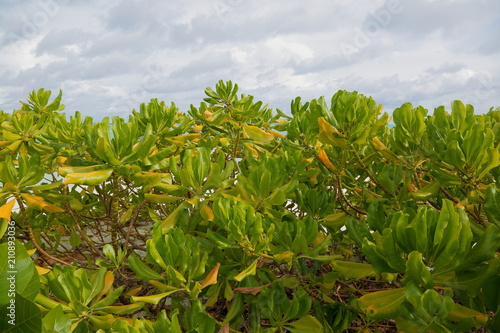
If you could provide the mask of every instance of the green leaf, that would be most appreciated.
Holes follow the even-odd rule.
[[[145,303],[141,302],[136,303],[118,306],[106,306],[92,309],[95,311],[101,311],[112,314],[116,314],[121,315],[130,314],[139,310],[143,308]],[[137,302],[137,297],[135,300],[133,295],[132,298],[135,302]],[[150,303],[153,304],[158,304],[156,303]],[[144,296],[147,297],[149,296]]]
[[[117,262],[116,257],[116,253],[112,245],[110,244],[105,244],[102,249],[102,251],[109,260],[116,264]]]
[[[452,140],[454,141],[449,142],[447,146],[448,149],[446,150],[445,155],[445,160],[449,163],[454,166],[458,169],[463,171],[466,163],[466,159],[464,154],[457,140]]]
[[[6,303],[0,307],[0,331],[6,333],[38,333],[42,331],[42,318],[40,309],[33,302],[22,296],[16,293],[14,298],[8,299]],[[8,302],[11,300],[15,302]]]
[[[427,289],[429,289],[433,287],[434,282],[430,272],[425,265],[422,260],[422,255],[419,251],[414,251],[409,254],[406,266],[407,266],[405,274],[402,283],[406,284],[411,281],[412,281],[422,286]]]
[[[489,222],[494,224],[498,227],[500,227],[500,194],[497,189],[495,184],[490,184],[486,190],[486,195],[484,207],[485,213],[487,214]]]
[[[298,320],[286,325],[286,327],[290,332],[295,333],[310,333],[323,332],[323,325],[314,317],[310,315],[306,315]]]
[[[486,229],[482,237],[478,241],[459,266],[455,267],[455,271],[463,271],[471,269],[477,267],[481,263],[490,259],[494,257],[496,252],[500,246],[500,229],[491,223]]]
[[[70,239],[69,239],[71,247],[76,247],[81,243],[81,239],[78,233],[73,229],[72,229],[70,233]]]
[[[87,298],[83,300],[84,304],[87,305],[98,295],[102,292],[105,286],[105,280],[107,273],[107,271],[105,267],[101,267],[97,272],[91,281],[90,287],[88,290]],[[88,284],[87,287],[89,287]]]
[[[410,193],[415,200],[421,201],[425,201],[430,199],[434,197],[439,193],[441,186],[442,185],[438,182],[432,182],[419,190],[415,192]]]
[[[153,270],[144,263],[137,255],[133,254],[132,254],[128,257],[128,261],[130,265],[130,268],[134,271],[138,279],[149,281],[147,280],[163,280],[163,278],[160,274]]]
[[[15,285],[15,291],[30,300],[33,300],[39,292],[40,284],[38,274],[31,259],[22,244],[16,240],[17,241],[0,244],[0,296],[0,306],[7,304],[9,302],[9,298],[4,295],[8,295],[11,290],[11,285]],[[13,257],[11,258],[6,254],[13,253]]]
[[[55,308],[51,310],[48,314],[44,316],[42,321],[43,327],[43,333],[71,333],[71,321],[70,317],[65,314],[61,306],[60,305]]]

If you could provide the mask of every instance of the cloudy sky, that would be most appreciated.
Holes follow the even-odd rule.
[[[97,119],[107,116],[126,116],[141,103],[153,98],[176,103],[183,112],[192,104],[199,105],[206,87],[215,85],[218,80],[231,80],[240,86],[240,92],[253,95],[270,106],[289,112],[290,101],[299,95],[306,101],[323,95],[329,99],[338,89],[355,90],[372,97],[389,111],[408,101],[432,110],[439,105],[449,106],[451,101],[457,99],[474,105],[479,114],[500,105],[500,0],[372,0],[345,1],[327,0],[150,0],[0,0],[0,110],[13,111],[32,89],[62,90],[67,114],[78,110]]]

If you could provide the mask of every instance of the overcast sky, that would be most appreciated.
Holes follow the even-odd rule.
[[[241,93],[254,95],[256,99],[289,113],[290,101],[298,95],[307,100],[323,96],[330,98],[338,89],[355,90],[372,97],[389,112],[406,101],[432,110],[442,104],[448,108],[452,100],[458,99],[474,105],[478,113],[485,113],[492,107],[500,106],[500,0],[366,0],[350,1],[320,0],[173,0],[169,1],[111,0],[0,0],[0,109],[11,112],[34,89],[63,90],[63,99],[68,115],[78,110],[97,119],[107,116],[127,116],[131,109],[152,98],[176,103],[183,112],[192,104],[198,106],[204,95],[204,89],[220,80],[231,80],[239,85]]]

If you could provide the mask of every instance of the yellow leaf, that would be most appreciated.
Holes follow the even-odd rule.
[[[186,134],[173,137],[171,139],[175,141],[185,142],[190,141],[196,141],[200,138],[201,134],[197,133],[192,133],[190,134]]]
[[[166,234],[168,231],[174,227],[180,214],[185,208],[186,207],[182,204],[181,204],[170,214],[162,221],[161,226],[162,234]]]
[[[244,137],[252,139],[256,141],[263,142],[268,142],[273,140],[274,139],[274,135],[268,133],[263,130],[262,129],[255,126],[247,125],[243,124],[242,126],[243,132]]]
[[[113,169],[107,169],[105,170],[101,170],[79,173],[69,173],[65,176],[64,180],[64,184],[70,184],[91,185],[97,185],[102,183],[108,179],[111,175],[113,173]]]
[[[154,203],[166,204],[177,201],[181,199],[184,199],[184,197],[179,197],[163,194],[157,194],[145,193],[144,195],[147,200]]]
[[[317,155],[318,159],[329,169],[332,171],[337,171],[337,168],[332,164],[324,150],[321,150]]]
[[[12,210],[15,204],[15,199],[13,199],[11,200],[2,206],[0,208],[0,218],[6,219],[6,220],[10,221],[11,215]]]
[[[269,130],[267,131],[276,137],[283,138],[285,138],[286,136],[281,134],[281,133],[271,130]]]
[[[200,213],[203,218],[209,221],[213,221],[214,217],[214,214],[212,210],[208,205],[205,205],[201,208]]]
[[[56,159],[56,160],[59,165],[63,165],[67,160],[68,158],[64,156],[58,156]]]
[[[177,289],[175,290],[159,294],[147,296],[132,296],[131,299],[135,302],[142,302],[151,304],[155,305],[159,303],[161,299],[170,295],[171,294],[183,289]]]
[[[250,266],[241,272],[236,276],[235,275],[234,279],[241,282],[245,277],[256,274],[257,262],[258,264],[259,259],[255,259]]]
[[[162,283],[156,280],[149,280],[149,283],[156,287],[160,292],[164,292],[177,291],[178,289],[178,288]]]
[[[329,123],[322,117],[318,118],[319,130],[319,137],[318,137],[321,142],[329,144],[346,149],[347,147],[346,141],[342,134]]]
[[[210,285],[216,284],[217,283],[217,279],[218,271],[220,267],[220,263],[217,263],[215,267],[211,270],[203,281],[201,285],[201,289],[202,289]]]
[[[469,317],[475,316],[476,318],[477,323],[481,325],[485,325],[488,320],[488,317],[484,314],[482,313],[461,305],[456,303],[455,304],[454,309],[450,312],[449,312],[447,317],[445,318],[452,321],[459,322]]]
[[[136,287],[132,289],[131,289],[124,294],[127,296],[134,296],[142,290],[142,286],[138,286]]]
[[[39,275],[44,275],[50,272],[52,270],[39,266],[35,266],[36,269]]]
[[[366,277],[372,277],[377,275],[373,268],[371,264],[354,262],[346,261],[334,260],[331,265],[334,270],[340,273],[343,278],[348,280],[351,279],[360,279]]]
[[[100,293],[97,295],[95,299],[98,300],[108,292],[112,285],[114,281],[114,276],[112,272],[110,271],[109,270],[106,274],[104,281],[104,286]]]
[[[184,146],[184,142],[177,140],[168,139],[166,140],[173,144],[177,147],[180,147]]]
[[[46,202],[42,197],[33,195],[25,194],[21,194],[21,196],[25,201],[27,206],[34,209],[39,210],[44,210],[50,212],[57,213],[64,212],[64,209],[61,208],[53,205]]]
[[[381,153],[386,159],[389,159],[398,162],[400,161],[397,155],[393,152],[383,143],[377,138],[379,137],[375,137],[372,139],[372,143],[375,149]]]
[[[126,305],[114,306],[108,306],[102,307],[97,309],[97,311],[101,311],[113,314],[122,315],[129,314],[136,311],[140,310],[144,305],[144,303],[140,302],[136,303],[134,303]]]
[[[325,216],[322,220],[321,224],[328,227],[336,230],[342,228],[345,224],[346,219],[347,221],[348,215],[343,212],[339,212],[341,213],[335,213]]]
[[[326,239],[326,235],[322,232],[318,231],[318,232],[315,237],[313,241],[313,246],[316,246],[320,244]]]
[[[370,317],[374,319],[389,318],[395,313],[397,312],[402,302],[405,300],[406,288],[399,288],[395,289],[391,289],[369,293],[359,298],[357,303],[362,310]]]
[[[251,152],[252,156],[254,157],[258,157],[259,155],[257,150],[252,147],[252,146],[248,144],[244,144],[244,147]]]

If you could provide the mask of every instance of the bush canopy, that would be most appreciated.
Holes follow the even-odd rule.
[[[77,112],[66,117],[61,92],[52,100],[50,91],[42,89],[29,93],[28,100],[12,113],[0,112],[0,332],[293,332],[441,332],[500,331],[500,192],[497,185],[500,175],[500,109],[492,109],[485,114],[475,114],[473,107],[454,100],[449,111],[440,105],[430,116],[428,110],[406,103],[394,110],[392,118],[372,99],[357,92],[337,91],[328,102],[324,97],[305,102],[298,97],[292,101],[290,113],[272,109],[249,95],[239,94],[236,83],[219,81],[214,88],[207,88],[204,101],[185,112],[154,98],[127,117],[111,117],[96,121]]]

